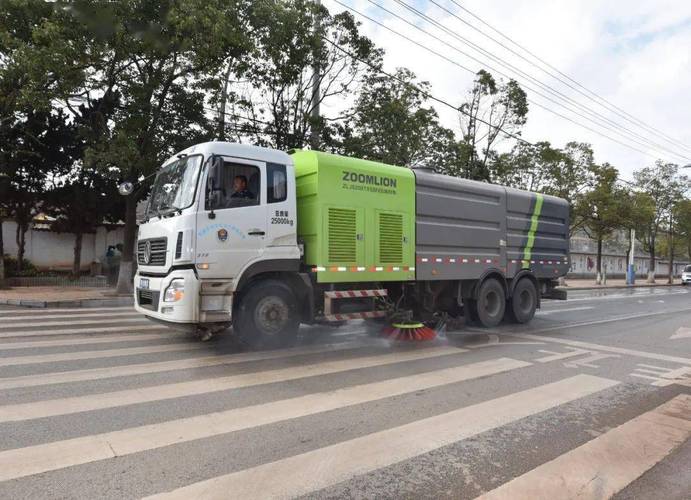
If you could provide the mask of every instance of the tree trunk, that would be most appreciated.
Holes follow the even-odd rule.
[[[80,275],[81,269],[81,259],[82,247],[83,235],[80,231],[80,233],[75,233],[74,259],[73,262],[72,274],[74,279],[78,279]]]
[[[132,292],[133,288],[133,273],[134,267],[133,262],[134,248],[137,230],[136,212],[137,200],[133,194],[126,198],[124,238],[123,248],[116,288],[117,293],[122,294],[128,294]]]
[[[668,284],[673,284],[674,280],[674,255],[675,257],[674,248],[674,237],[673,232],[670,231],[668,240],[669,242],[669,255],[668,278]]]
[[[650,242],[649,255],[649,269],[647,283],[655,283],[655,270],[656,266],[655,255],[655,239],[651,238]]]
[[[601,236],[598,236],[597,243],[597,249],[596,268],[597,272],[601,274],[602,272],[602,252],[603,240]]]
[[[25,236],[28,229],[28,225],[23,223],[21,219],[17,221],[16,236],[16,243],[18,248],[17,253],[17,272],[20,273],[23,271],[23,266],[25,251],[25,246],[26,240]]]
[[[4,287],[5,280],[4,257],[4,252],[3,229],[3,221],[4,220],[0,219],[0,289]]]

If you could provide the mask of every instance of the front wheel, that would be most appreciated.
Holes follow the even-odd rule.
[[[297,337],[300,321],[296,298],[290,288],[283,283],[273,280],[267,280],[254,285],[241,297],[239,305],[236,310],[233,325],[235,334],[242,343],[253,348],[275,348],[294,344]]]

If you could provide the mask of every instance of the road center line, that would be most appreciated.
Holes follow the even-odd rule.
[[[246,407],[89,436],[82,437],[0,452],[0,481],[8,480],[95,461],[117,457],[228,433],[347,407],[463,381],[502,373],[531,365],[531,363],[505,358],[500,358],[461,366],[318,393]]]
[[[420,455],[489,430],[544,411],[617,385],[617,381],[586,375],[572,377],[403,425],[240,471],[199,482],[149,498],[176,499],[202,498],[209,499],[226,499],[230,491],[235,498],[256,499],[297,497]]]
[[[330,361],[292,367],[284,368],[176,383],[91,395],[41,401],[16,405],[0,406],[0,422],[19,421],[130,405],[223,391],[291,380],[352,370],[382,366],[391,364],[459,354],[466,351],[453,347],[441,346],[344,360]]]
[[[656,464],[691,436],[691,395],[680,395],[656,409],[639,416],[567,453],[518,477],[480,497],[481,500],[496,500],[512,498],[610,498]]]
[[[0,324],[0,329],[6,330],[20,328],[40,327],[40,328],[56,326],[87,325],[96,325],[104,323],[147,323],[148,321],[144,316],[139,315],[135,318],[114,318],[112,321],[104,318],[96,318],[89,320],[65,321],[57,321],[37,322],[18,324]]]
[[[6,332],[0,332],[0,339],[5,338],[32,337],[49,336],[63,335],[82,334],[107,333],[112,332],[134,331],[166,331],[172,333],[170,329],[161,325],[154,325],[148,322],[137,325],[104,327],[93,328],[89,327],[73,329],[39,330]]]

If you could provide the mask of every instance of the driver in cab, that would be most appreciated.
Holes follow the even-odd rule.
[[[231,195],[231,199],[248,199],[250,200],[255,198],[253,193],[247,189],[248,183],[247,178],[243,175],[238,175],[234,177],[233,184],[233,191]]]

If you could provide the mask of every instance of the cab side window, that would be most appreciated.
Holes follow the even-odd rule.
[[[267,197],[268,203],[275,203],[285,201],[287,197],[287,181],[286,166],[284,165],[269,163],[271,164],[267,164]]]
[[[261,182],[260,169],[254,166],[235,163],[224,161],[221,178],[218,182],[218,186],[213,190],[209,190],[209,195],[207,195],[206,210],[219,210],[240,207],[258,205],[260,204]]]

